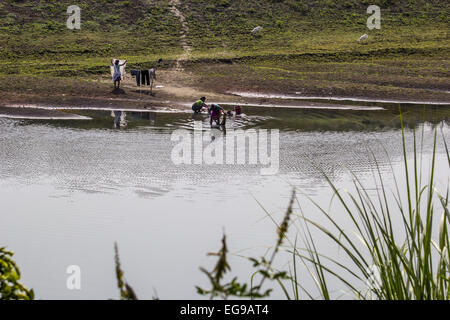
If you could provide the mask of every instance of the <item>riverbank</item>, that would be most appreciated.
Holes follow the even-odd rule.
[[[11,3],[0,6],[0,12],[8,13],[8,19],[0,23],[0,105],[38,104],[42,105],[74,107],[159,109],[163,108],[186,109],[186,105],[205,95],[210,101],[258,105],[298,105],[300,100],[321,100],[320,104],[333,104],[343,98],[355,99],[360,102],[382,101],[450,104],[450,78],[449,39],[447,30],[449,6],[444,4],[426,5],[404,1],[394,4],[382,4],[382,29],[369,30],[366,25],[367,18],[366,5],[353,0],[342,4],[316,0],[304,5],[297,5],[290,1],[284,2],[262,1],[257,5],[235,0],[199,6],[198,2],[158,1],[150,3],[134,0],[127,3],[109,3],[102,6],[84,0],[82,30],[70,30],[65,27],[65,19],[57,14],[65,11],[66,0],[43,7]],[[145,69],[157,67],[157,86],[151,95],[148,88],[138,88],[129,73],[131,69]],[[121,91],[114,91],[109,71],[110,57],[128,60],[126,77]],[[368,34],[368,42],[362,45],[356,41],[364,33]],[[257,25],[262,27],[260,34],[253,35],[249,32]],[[48,14],[56,22],[42,21],[42,13]],[[324,101],[332,96],[336,100]]]
[[[361,58],[350,61],[314,61],[298,58],[270,60],[261,58],[243,61],[184,61],[182,70],[167,62],[158,71],[158,80],[151,94],[149,87],[137,87],[135,81],[128,72],[120,90],[114,90],[109,74],[74,77],[61,77],[42,75],[0,75],[1,107],[36,105],[64,108],[140,109],[144,110],[173,109],[182,110],[189,109],[189,104],[205,95],[209,101],[233,104],[316,107],[334,108],[338,102],[344,108],[355,103],[365,105],[377,102],[396,103],[432,104],[443,105],[450,104],[450,81],[448,75],[450,64],[448,58],[436,52],[432,57],[415,54],[406,56],[398,55],[387,58]]]

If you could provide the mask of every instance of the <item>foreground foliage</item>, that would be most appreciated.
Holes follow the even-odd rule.
[[[13,252],[7,250],[3,247],[0,247],[0,300],[34,300],[34,291],[26,288],[23,284],[19,282],[21,275],[19,268],[15,262],[12,258],[14,254]]]

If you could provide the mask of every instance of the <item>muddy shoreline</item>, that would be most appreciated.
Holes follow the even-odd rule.
[[[20,119],[30,119],[89,120],[89,118],[76,114],[77,110],[103,110],[108,111],[117,110],[133,112],[191,112],[189,97],[183,100],[178,97],[172,101],[159,98],[145,99],[125,96],[119,97],[63,97],[50,97],[22,96],[18,99],[3,101],[0,105],[0,117]],[[220,95],[211,97],[209,103],[219,103],[226,109],[232,109],[235,104],[249,107],[274,108],[308,109],[370,111],[385,110],[382,106],[375,105],[381,103],[412,105],[420,105],[447,108],[450,106],[450,102],[443,102],[391,100],[379,100],[372,98],[332,97],[297,97],[292,99],[276,96],[272,98],[268,97],[245,97],[234,94],[229,96]]]
[[[207,103],[220,103],[231,109],[235,105],[255,106],[275,108],[280,107],[309,109],[356,110],[371,110],[384,104],[421,105],[446,108],[450,106],[450,91],[432,92],[432,88],[411,91],[411,89],[398,90],[390,92],[359,90],[355,87],[344,88],[340,94],[333,94],[312,89],[295,91],[288,81],[278,80],[252,85],[252,79],[235,78],[230,74],[231,81],[208,81],[198,69],[178,70],[160,70],[156,88],[151,93],[149,87],[137,87],[134,80],[128,73],[120,90],[114,90],[109,77],[90,79],[46,78],[42,79],[24,78],[16,79],[12,77],[2,81],[0,108],[0,117],[23,118],[30,117],[63,119],[72,117],[76,109],[152,111],[169,112],[190,112],[192,103],[202,96],[207,96]],[[72,110],[69,117],[64,110]],[[24,85],[18,80],[26,80]],[[308,86],[308,81],[304,86]]]

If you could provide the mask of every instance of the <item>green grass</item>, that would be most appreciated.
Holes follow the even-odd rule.
[[[18,58],[46,56],[50,59],[83,56],[102,56],[115,55],[123,53],[141,53],[149,54],[177,50],[179,31],[181,26],[177,18],[169,14],[168,2],[163,0],[151,1],[132,0],[128,6],[124,6],[122,2],[106,0],[100,1],[82,1],[76,2],[81,8],[82,30],[70,30],[66,28],[67,6],[74,4],[70,1],[47,1],[43,6],[41,1],[11,1],[2,5],[1,11],[3,16],[12,15],[16,16],[14,23],[9,23],[3,19],[0,28],[0,41],[1,45],[0,57],[13,60]]]
[[[450,6],[439,1],[428,2],[403,0],[394,2],[385,0],[371,1],[370,4],[379,4],[382,9],[382,29],[370,31],[365,27],[367,2],[350,0],[337,3],[326,0],[305,1],[283,0],[263,0],[256,3],[240,0],[185,0],[180,7],[189,26],[187,40],[193,49],[193,58],[225,58],[272,55],[287,55],[305,53],[369,52],[385,48],[403,48],[435,50],[448,47],[448,35],[446,31]],[[69,0],[40,2],[36,0],[24,1],[11,1],[0,4],[0,56],[3,60],[24,63],[30,60],[43,61],[41,67],[45,69],[47,61],[70,61],[75,64],[78,56],[83,59],[124,55],[136,57],[161,56],[168,59],[181,52],[179,37],[182,23],[170,11],[168,0],[92,1],[77,1],[82,10],[82,29],[77,31],[68,30],[65,26],[67,17],[66,8],[73,3]],[[369,46],[357,46],[356,41],[362,33],[369,33],[371,40]],[[257,25],[263,26],[261,37],[252,37],[249,32]],[[80,66],[82,70],[93,71],[85,64]]]
[[[240,0],[183,0],[178,9],[184,14],[189,30],[185,39],[193,51],[185,65],[192,75],[208,80],[194,79],[188,84],[208,89],[209,83],[233,85],[264,90],[271,88],[301,89],[311,94],[346,94],[361,90],[361,95],[400,96],[415,95],[437,100],[447,99],[442,93],[418,92],[408,89],[421,87],[436,89],[448,88],[448,29],[450,5],[443,1],[391,0],[362,1],[350,0],[336,2],[328,0],[264,0],[256,2]],[[66,10],[72,1],[9,0],[0,4],[0,75],[16,75],[65,78],[89,78],[106,75],[110,57],[127,58],[129,68],[150,67],[161,57],[165,62],[161,69],[173,67],[183,52],[180,40],[181,22],[171,11],[169,0],[152,0],[104,1],[82,0],[77,2],[82,11],[82,30],[68,30],[65,25],[67,17]],[[369,4],[379,5],[382,10],[382,30],[368,30],[366,26],[367,15],[366,10]],[[363,64],[382,64],[375,74],[363,78],[359,66]],[[364,33],[369,34],[369,43],[361,46],[355,41]],[[251,36],[250,31],[257,26],[263,26],[260,36]],[[338,64],[339,69],[354,69],[346,74],[334,69],[329,69],[330,64]],[[301,68],[309,63],[318,73],[307,73]],[[396,65],[407,61],[409,74]],[[394,70],[392,78],[383,78],[390,70]],[[430,76],[429,68],[441,73]],[[427,61],[433,62],[432,68],[423,64]],[[13,92],[15,87],[1,86]],[[210,70],[207,66],[217,66],[217,70]],[[232,64],[243,70],[233,70]],[[219,74],[227,76],[220,79]],[[222,64],[226,64],[225,72]]]
[[[301,92],[306,95],[325,95],[387,98],[396,97],[400,99],[421,101],[426,100],[445,101],[449,99],[444,91],[449,87],[450,83],[448,79],[450,64],[447,56],[443,50],[432,50],[380,49],[364,55],[360,52],[355,51],[328,53],[308,53],[286,56],[272,56],[258,57],[236,60],[231,63],[219,62],[214,64],[208,63],[194,63],[188,67],[202,78],[195,83],[203,85],[207,89],[221,88],[222,92],[233,91],[292,94],[297,92]]]
[[[344,1],[336,3],[331,1],[261,1],[252,3],[247,1],[229,1],[227,6],[221,5],[222,0],[209,1],[207,6],[202,5],[205,1],[184,1],[183,9],[190,27],[191,35],[189,39],[194,49],[194,54],[201,55],[211,51],[226,52],[250,53],[254,55],[266,51],[270,51],[278,53],[290,53],[298,51],[309,51],[314,48],[320,49],[346,47],[349,40],[353,45],[355,41],[362,33],[368,32],[372,36],[391,40],[386,35],[400,27],[402,31],[408,28],[418,30],[426,26],[442,24],[446,23],[447,19],[443,13],[449,10],[448,6],[435,2],[427,10],[421,2],[398,1],[389,3],[385,1],[374,1],[370,4],[379,4],[383,10],[383,29],[370,32],[365,26],[368,15],[366,11],[368,4],[360,1]],[[262,37],[250,37],[250,31],[256,26],[263,26]],[[403,19],[403,15],[409,13],[408,19]],[[396,38],[401,38],[400,33]]]

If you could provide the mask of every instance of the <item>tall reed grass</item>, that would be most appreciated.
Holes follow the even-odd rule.
[[[400,180],[395,175],[393,165],[389,159],[394,186],[388,185],[375,155],[372,154],[375,166],[373,172],[373,184],[366,186],[356,174],[352,173],[354,191],[350,192],[339,188],[324,171],[317,167],[327,182],[333,193],[333,200],[337,201],[341,210],[337,214],[331,209],[325,209],[304,193],[302,197],[311,203],[315,209],[315,221],[305,214],[305,203],[296,197],[296,207],[294,213],[291,202],[282,223],[278,225],[271,215],[266,212],[276,225],[278,232],[278,241],[272,252],[270,260],[249,258],[257,269],[251,277],[252,284],[258,274],[262,276],[256,291],[262,290],[262,285],[266,279],[274,280],[279,284],[287,299],[337,299],[336,291],[344,292],[344,296],[359,299],[400,300],[449,300],[450,263],[449,228],[450,215],[448,207],[449,197],[450,157],[443,132],[442,136],[448,162],[448,168],[442,172],[436,172],[436,153],[438,130],[434,130],[432,154],[428,177],[425,181],[422,154],[424,131],[422,130],[421,138],[422,143],[418,144],[416,131],[413,131],[413,159],[408,159],[406,135],[402,117],[400,114],[404,180]],[[281,251],[289,253],[289,271],[281,271],[273,268],[274,257]],[[319,244],[327,238],[340,254],[338,258],[324,254]],[[444,195],[438,192],[435,186],[436,173],[448,180]],[[294,241],[288,237],[287,224],[291,220],[288,228],[297,227]],[[350,225],[343,225],[341,218],[348,218]],[[305,277],[314,284],[305,287]],[[289,219],[290,215],[297,216],[298,220]],[[265,264],[266,270],[258,269]],[[279,247],[284,240],[286,245]]]
[[[398,180],[390,163],[395,186],[391,195],[376,158],[372,153],[376,169],[373,171],[374,184],[368,187],[353,173],[354,192],[339,189],[323,171],[318,168],[328,183],[345,215],[351,221],[352,231],[348,230],[334,219],[331,211],[323,208],[310,197],[304,195],[314,206],[320,214],[319,222],[306,217],[301,201],[297,201],[299,211],[300,225],[298,237],[302,239],[303,248],[298,248],[298,238],[286,249],[292,256],[292,270],[290,280],[292,287],[292,295],[286,294],[287,298],[299,298],[302,291],[310,298],[316,297],[302,286],[298,281],[299,265],[303,265],[313,280],[321,298],[331,299],[335,288],[331,289],[329,284],[331,278],[342,284],[346,293],[359,299],[404,300],[448,300],[450,296],[449,286],[450,276],[450,251],[448,230],[450,215],[448,207],[449,191],[450,158],[447,143],[443,134],[443,142],[447,156],[449,170],[437,173],[436,166],[437,129],[434,130],[433,148],[429,176],[423,184],[422,150],[418,150],[416,132],[413,130],[413,159],[408,160],[405,128],[400,115],[403,153],[404,181]],[[339,260],[322,254],[317,243],[317,235],[323,236],[331,241],[344,256]],[[447,179],[446,194],[441,194],[435,187],[436,173]],[[376,196],[369,193],[376,185]],[[406,190],[404,195],[400,190]],[[423,144],[423,132],[421,148]]]
[[[209,254],[219,258],[212,271],[200,268],[210,281],[211,289],[196,287],[199,294],[215,298],[227,299],[231,297],[256,299],[269,297],[272,291],[270,284],[278,284],[287,299],[337,299],[336,291],[344,292],[346,296],[355,299],[402,300],[450,300],[450,254],[449,229],[450,213],[448,207],[449,199],[450,155],[443,131],[442,136],[448,164],[447,170],[436,172],[436,165],[438,130],[434,129],[432,150],[428,178],[423,179],[423,147],[424,129],[421,135],[421,144],[417,140],[416,131],[413,130],[412,159],[408,159],[406,136],[403,120],[400,114],[404,180],[399,180],[389,159],[394,186],[388,184],[376,156],[372,153],[374,162],[373,183],[367,187],[356,174],[352,173],[354,191],[341,190],[322,169],[318,168],[333,192],[333,200],[337,201],[340,207],[339,216],[349,218],[351,228],[334,218],[337,212],[322,207],[304,192],[300,195],[312,204],[318,221],[309,218],[305,213],[305,204],[294,191],[282,222],[278,224],[270,213],[265,211],[277,227],[277,240],[272,250],[260,258],[249,257],[254,269],[248,283],[238,281],[237,277],[231,277],[231,281],[226,281],[231,268],[228,258],[229,253],[225,234],[222,239],[222,247],[217,253]],[[122,299],[137,299],[132,288],[124,281],[116,246],[116,267],[118,283]],[[338,258],[324,254],[318,242],[324,238],[329,240],[340,254]],[[275,267],[276,257],[283,253],[288,253],[289,267],[287,271]],[[448,180],[444,195],[436,189],[436,173]],[[290,239],[292,226],[297,228],[294,240]],[[305,284],[305,279],[313,282],[315,289]]]

